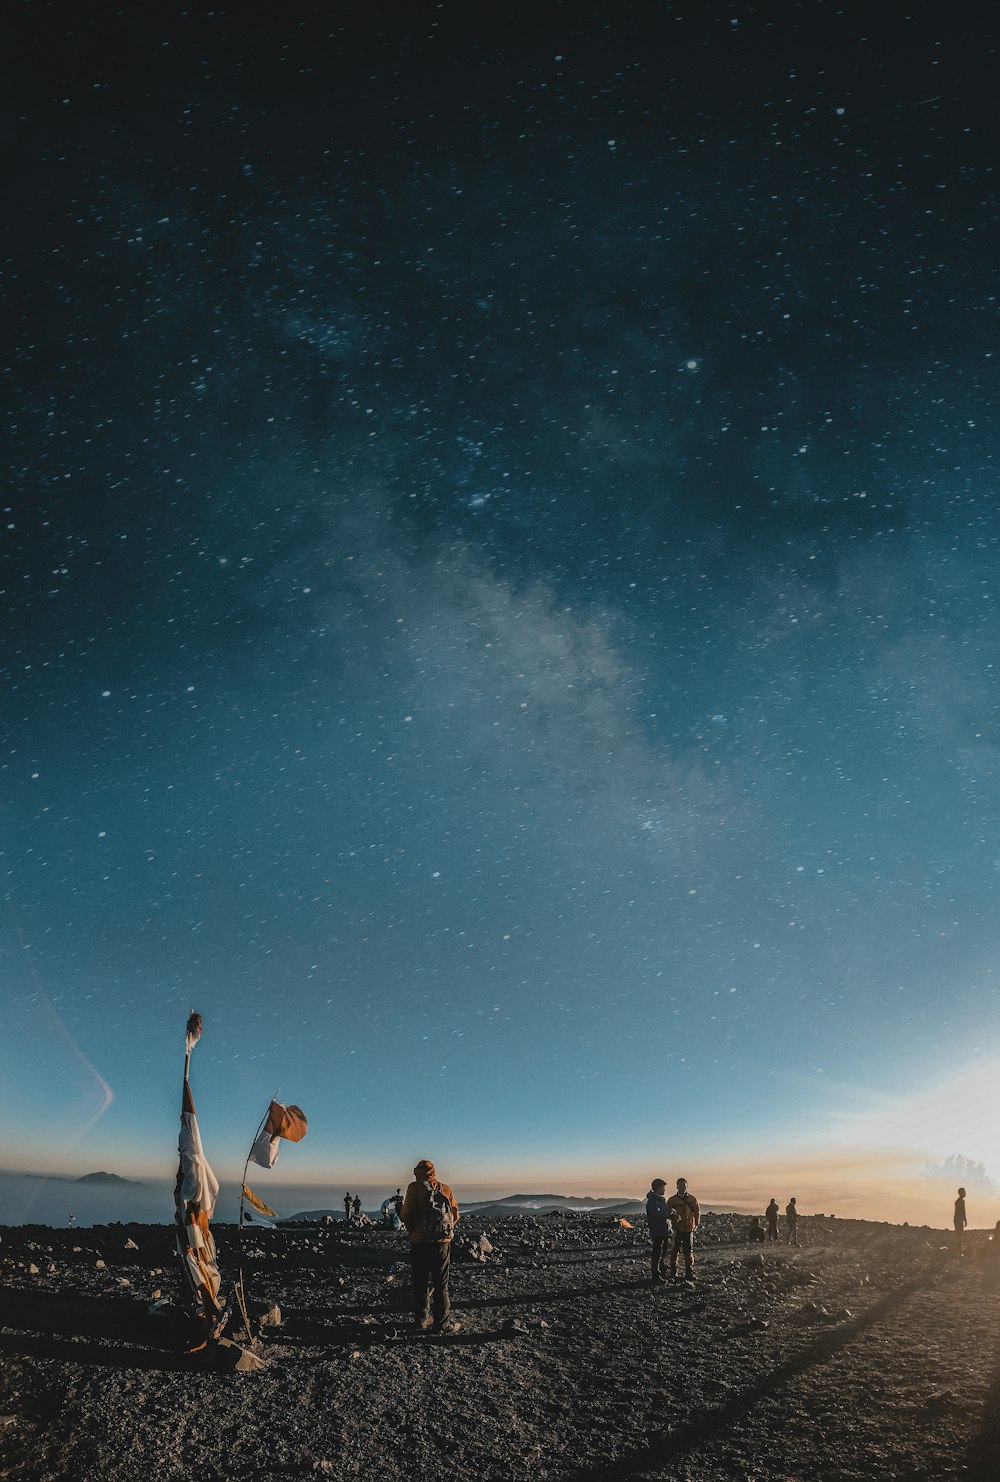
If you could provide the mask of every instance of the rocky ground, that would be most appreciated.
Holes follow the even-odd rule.
[[[746,1220],[708,1215],[703,1226],[696,1285],[648,1286],[648,1246],[602,1215],[490,1221],[486,1257],[468,1243],[483,1227],[466,1219],[451,1278],[459,1335],[433,1338],[412,1333],[405,1243],[398,1235],[331,1224],[253,1232],[246,1241],[253,1295],[279,1304],[283,1320],[259,1338],[260,1373],[227,1373],[177,1352],[173,1323],[149,1315],[150,1302],[179,1290],[169,1228],[115,1225],[83,1230],[4,1229],[0,1249],[0,1475],[8,1482],[303,1478],[324,1475],[508,1481],[525,1477],[574,1482],[652,1478],[696,1482],[804,1479],[996,1479],[1000,1472],[1000,1263],[974,1234],[962,1260],[949,1256],[943,1232],[829,1219],[801,1220],[802,1249],[749,1247],[742,1240]],[[237,1232],[223,1225],[216,1230],[224,1276],[232,1276]]]

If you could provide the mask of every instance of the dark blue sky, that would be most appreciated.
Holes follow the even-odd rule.
[[[23,1161],[141,1166],[172,1145],[183,1020],[193,1006],[206,1016],[196,1084],[210,1157],[232,1161],[277,1084],[313,1121],[300,1169],[403,1168],[425,1153],[464,1169],[607,1170],[778,1139],[1000,1053],[995,973],[998,814],[996,363],[998,268],[992,32],[958,39],[944,17],[792,6],[543,5],[482,15],[451,4],[306,21],[242,6],[122,17],[22,5],[5,248],[7,484],[0,577],[5,611],[0,839],[9,1020],[0,1055],[11,1094],[38,1109]]]

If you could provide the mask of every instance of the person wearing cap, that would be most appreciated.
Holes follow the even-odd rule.
[[[452,1189],[438,1179],[433,1161],[423,1159],[414,1168],[414,1181],[409,1184],[402,1204],[401,1219],[409,1235],[413,1284],[414,1319],[417,1330],[446,1334],[458,1333],[461,1325],[450,1318],[449,1272],[452,1231],[460,1216]]]

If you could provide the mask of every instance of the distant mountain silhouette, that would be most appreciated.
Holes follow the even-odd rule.
[[[71,1181],[80,1184],[100,1184],[123,1185],[142,1186],[140,1181],[127,1179],[115,1174],[103,1171],[98,1171],[81,1176]]]

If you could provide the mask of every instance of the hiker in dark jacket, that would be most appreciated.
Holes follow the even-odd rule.
[[[452,1189],[437,1178],[434,1163],[422,1159],[414,1168],[415,1180],[408,1185],[401,1212],[401,1219],[409,1234],[414,1293],[414,1318],[417,1329],[423,1331],[432,1328],[437,1333],[450,1334],[459,1332],[462,1325],[450,1319],[449,1273],[452,1232],[460,1216]],[[433,1315],[428,1311],[433,1291]]]
[[[653,1286],[667,1283],[666,1256],[672,1231],[670,1213],[665,1195],[666,1181],[654,1178],[646,1198],[646,1216],[652,1244],[651,1263],[651,1282]]]
[[[772,1197],[765,1211],[765,1217],[767,1225],[767,1241],[777,1241],[779,1237],[778,1227],[779,1209],[776,1199]]]

